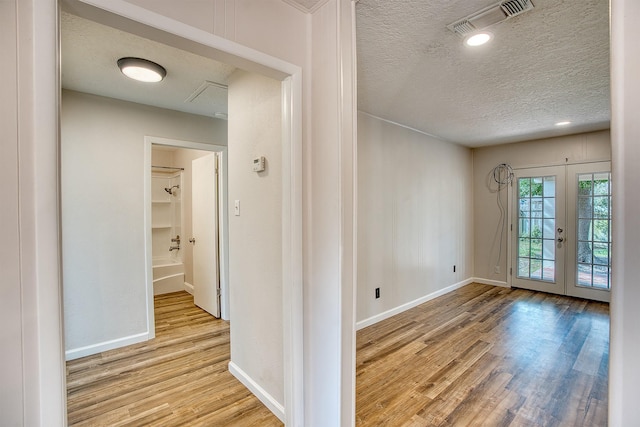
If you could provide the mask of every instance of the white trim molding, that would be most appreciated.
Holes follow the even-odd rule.
[[[184,290],[190,294],[193,295],[194,291],[194,286],[191,284],[185,281],[184,284]]]
[[[267,408],[283,422],[285,419],[285,411],[284,406],[280,403],[256,382],[234,362],[230,361],[228,365],[229,372],[254,394]]]
[[[345,426],[355,426],[356,396],[356,319],[357,278],[357,97],[356,30],[356,14],[354,2],[338,0],[336,7],[338,70],[339,91],[338,104],[340,188],[340,248],[341,252],[340,267],[341,282],[340,297],[341,324],[339,333],[341,337],[340,377],[340,425]]]
[[[363,320],[356,323],[356,330],[359,330],[401,313],[429,301],[472,283],[476,280],[473,278],[469,278],[444,288],[421,297],[376,315]]]
[[[488,285],[499,287],[511,288],[511,287],[507,282],[488,279],[483,278],[473,277],[472,282]]]
[[[76,359],[90,355],[97,354],[106,351],[146,341],[152,338],[154,338],[147,332],[142,333],[107,341],[82,347],[75,349],[70,349],[65,352],[65,356],[67,361]]]
[[[296,0],[283,0],[284,2],[306,14],[312,14],[326,4],[329,0],[316,0],[315,4],[309,7]]]

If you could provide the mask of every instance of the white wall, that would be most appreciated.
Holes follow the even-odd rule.
[[[16,147],[22,157],[0,155],[0,170],[7,174],[6,191],[15,188],[21,200],[20,236],[7,232],[4,244],[20,249],[23,257],[19,266],[4,259],[0,260],[3,296],[8,295],[6,306],[20,307],[22,315],[20,320],[22,343],[12,338],[8,323],[3,323],[2,332],[8,336],[0,351],[3,361],[21,357],[24,368],[17,380],[16,365],[2,363],[2,378],[10,378],[9,383],[2,383],[3,393],[20,396],[16,405],[1,405],[4,419],[27,419],[26,425],[64,426],[64,371],[61,354],[57,234],[57,90],[56,3],[46,0],[10,0],[0,3],[2,22],[0,29],[6,61],[2,62],[3,92],[16,83],[11,77],[19,65],[21,78],[17,84],[18,96],[0,96],[0,109],[10,126],[2,126],[3,148]],[[310,105],[327,93],[339,90],[339,80],[310,89],[309,67],[312,55],[308,38],[300,35],[312,32],[305,15],[291,9],[279,14],[282,2],[278,0],[244,1],[218,0],[192,1],[187,8],[168,1],[145,0],[148,7],[170,17],[177,15],[187,23],[213,23],[241,32],[242,43],[275,55],[290,47],[291,51],[280,57],[305,68],[305,178],[311,177],[310,168],[330,168],[333,173],[346,162],[319,164],[310,153],[312,126],[337,126],[337,114],[316,118],[311,115]],[[614,188],[614,203],[618,228],[614,229],[614,236],[624,253],[614,265],[612,315],[610,394],[610,425],[637,425],[639,407],[633,403],[640,378],[637,361],[640,357],[637,326],[640,322],[638,287],[628,278],[626,284],[623,273],[634,274],[634,262],[640,255],[637,245],[640,226],[639,203],[620,187],[620,191]],[[622,185],[640,181],[638,165],[640,132],[635,114],[640,108],[640,86],[637,81],[640,53],[636,48],[640,30],[633,22],[640,17],[640,5],[634,0],[612,0],[612,64],[613,104],[612,133],[614,180]],[[336,410],[333,400],[316,393],[325,389],[332,393],[340,393],[332,379],[325,380],[327,366],[306,354],[305,385],[307,408],[317,417]],[[322,228],[309,217],[313,207],[320,209],[323,198],[310,193],[312,187],[307,178],[305,188],[305,291],[307,295],[319,282],[317,278],[324,266],[316,265],[310,273],[311,250],[323,252],[336,249],[317,247],[310,240],[310,235],[322,234]],[[311,331],[310,323],[332,322],[328,327],[335,328],[333,317],[324,316],[331,301],[314,302],[306,300],[306,331]],[[196,4],[228,5],[224,12],[204,15]],[[258,12],[250,15],[244,10],[252,6],[274,14],[268,23]],[[307,342],[318,342],[317,346],[306,345],[305,350],[320,348],[322,333],[305,336]],[[18,113],[18,134],[11,130],[11,113]],[[0,212],[10,218],[10,207],[2,205]],[[336,350],[335,341],[330,341],[328,351]],[[285,28],[295,28],[288,40]],[[237,26],[229,24],[237,20],[247,25]],[[21,179],[18,183],[15,176],[16,166]],[[13,48],[17,37],[18,57]]]
[[[219,143],[226,140],[226,122],[220,120],[177,112],[70,91],[63,91],[61,123],[61,152],[62,238],[65,342],[68,358],[78,357],[146,338],[150,330],[147,319],[146,261],[144,247],[144,137],[149,135],[207,143]]]
[[[299,10],[279,0],[182,0],[178,8],[173,0],[126,0],[126,1],[216,35],[301,66],[306,62],[307,54],[307,16]]]
[[[612,50],[611,62],[612,74],[612,130],[613,236],[613,248],[611,316],[610,372],[609,385],[609,426],[625,426],[640,425],[640,406],[637,401],[640,378],[640,309],[640,287],[638,283],[638,261],[640,257],[640,192],[637,187],[640,181],[640,121],[637,114],[640,109],[640,51],[637,46],[640,35],[640,28],[636,23],[640,16],[640,3],[636,0],[612,0],[611,40]]]
[[[20,258],[19,185],[19,165],[15,162],[19,153],[17,112],[12,103],[3,102],[0,106],[0,139],[4,142],[0,143],[0,158],[3,162],[0,172],[0,180],[3,184],[3,203],[0,203],[0,219],[5,228],[4,243],[0,247],[0,326],[0,338],[3,350],[0,354],[0,366],[6,367],[0,373],[0,411],[2,422],[12,426],[24,425],[23,411],[13,409],[23,407],[23,359],[21,295]],[[17,54],[16,6],[14,2],[0,2],[0,49],[8,57],[15,59]],[[0,66],[0,100],[17,100],[18,86],[16,63],[12,61],[1,61]]]
[[[349,425],[354,423],[355,363],[354,311],[355,273],[354,189],[355,153],[355,49],[353,0],[329,0],[310,16],[278,0],[235,0],[189,1],[189,7],[176,8],[170,1],[129,0],[133,3],[282,59],[302,68],[304,90],[303,109],[303,163],[304,185],[303,191],[304,325],[304,393],[301,389],[294,398],[304,394],[304,413],[306,426]]]
[[[358,117],[358,279],[357,318],[359,325],[375,323],[393,313],[401,306],[420,301],[453,285],[462,284],[473,275],[473,228],[472,157],[470,149],[442,141],[418,132],[360,113]],[[380,299],[375,299],[375,290],[380,287]]]
[[[305,144],[305,181],[304,194],[305,216],[305,245],[304,272],[305,284],[304,297],[305,323],[304,327],[305,365],[305,426],[349,426],[355,424],[355,261],[356,165],[355,29],[352,24],[355,18],[354,3],[346,0],[329,0],[313,14],[311,40],[307,51],[312,52],[311,65],[312,84],[309,104],[311,143]]]
[[[138,9],[128,8],[123,1],[92,0],[87,2],[159,28],[167,28],[190,39],[211,41],[206,37],[172,21],[175,17],[188,25],[214,26],[213,33],[302,67],[304,80],[304,101],[296,95],[295,102],[302,102],[304,158],[304,263],[305,324],[304,407],[311,414],[303,425],[323,425],[318,421],[326,414],[331,418],[338,412],[353,415],[353,387],[327,377],[335,372],[342,378],[353,378],[353,363],[342,363],[342,357],[353,358],[353,331],[349,295],[353,290],[352,281],[334,277],[339,283],[324,292],[322,299],[311,299],[312,289],[322,289],[325,264],[314,262],[320,257],[334,253],[342,247],[343,237],[339,237],[338,245],[320,246],[312,238],[337,228],[342,230],[342,236],[353,234],[352,226],[342,227],[354,210],[341,208],[350,202],[349,191],[353,190],[352,180],[342,179],[342,199],[336,205],[334,195],[324,192],[315,196],[310,178],[315,175],[320,179],[323,173],[340,174],[347,179],[355,169],[350,156],[331,156],[329,163],[318,161],[310,151],[333,150],[336,143],[347,153],[353,152],[354,137],[335,138],[335,132],[324,139],[312,140],[314,129],[325,127],[347,132],[355,126],[355,119],[339,116],[352,101],[343,97],[345,91],[352,94],[356,76],[333,63],[317,68],[331,73],[331,78],[312,87],[311,63],[321,64],[323,58],[341,56],[353,72],[354,50],[330,43],[340,24],[347,43],[353,20],[349,13],[341,13],[353,5],[348,1],[331,1],[324,5],[324,15],[312,26],[311,17],[279,0],[220,0],[190,1],[188,7],[168,1],[139,0],[139,4],[168,18],[160,18]],[[4,26],[9,40],[18,35],[19,58],[9,57],[7,67],[14,70],[20,65],[21,76],[17,97],[1,97],[0,104],[5,110],[18,112],[20,134],[7,140],[21,146],[21,162],[14,157],[0,157],[1,168],[22,167],[22,178],[18,186],[21,199],[21,233],[16,246],[20,246],[26,259],[20,267],[21,279],[8,282],[6,286],[23,291],[22,298],[9,301],[28,315],[22,317],[23,354],[24,412],[33,425],[64,425],[64,371],[61,349],[58,261],[57,170],[57,75],[58,65],[56,3],[48,0],[15,0],[7,2],[9,9],[19,3],[17,14],[8,9],[7,21],[21,24]],[[310,37],[314,33],[326,52],[315,61]],[[246,55],[242,47],[217,43],[223,51]],[[343,217],[332,215],[330,221],[320,220],[324,209],[343,212]],[[348,275],[353,267],[352,257],[342,258],[343,274]],[[324,341],[321,326],[340,340]],[[323,106],[323,115],[312,115],[311,105]],[[346,304],[337,317],[333,307],[338,300]],[[332,356],[328,360],[312,357],[311,350]],[[341,94],[328,105],[324,105],[325,97],[336,92]],[[21,406],[10,408],[11,415],[21,413]],[[322,18],[329,12],[334,20],[325,22]],[[18,390],[19,383],[9,385],[12,393]],[[300,130],[296,121],[293,125],[295,138]],[[294,192],[300,191],[301,183],[295,180]],[[272,59],[262,58],[259,62],[273,64]],[[2,354],[14,354],[4,345]],[[299,400],[303,393],[295,393],[292,400]],[[333,271],[341,266],[334,264],[329,267]]]
[[[263,401],[273,400],[284,408],[283,333],[282,238],[282,153],[281,82],[244,71],[237,71],[230,77],[228,90],[229,128],[228,150],[229,156],[229,254],[231,358],[230,370],[243,382],[255,382],[264,392]],[[257,173],[252,171],[253,159],[259,156],[265,156],[265,171]],[[234,215],[234,204],[237,199],[240,204],[240,216]],[[276,414],[283,418],[283,413],[276,410]]]
[[[31,0],[10,0],[0,2],[0,48],[4,55],[0,70],[0,175],[3,185],[3,201],[0,205],[0,219],[4,227],[0,267],[0,424],[10,426],[65,425],[64,365],[61,328],[61,293],[59,285],[57,162],[57,99],[56,2]]]
[[[478,148],[473,150],[473,160],[474,234],[474,275],[478,278],[507,284],[507,229],[509,221],[505,221],[502,242],[502,253],[498,261],[500,239],[496,237],[499,219],[499,209],[497,205],[497,194],[493,185],[489,188],[492,178],[492,171],[498,164],[507,163],[516,168],[611,160],[611,144],[609,131],[595,132],[509,144]],[[501,190],[501,198],[506,210],[507,204],[507,188]],[[495,273],[495,265],[500,266],[500,273]]]

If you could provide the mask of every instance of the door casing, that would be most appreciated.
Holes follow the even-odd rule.
[[[219,153],[218,196],[219,264],[220,300],[220,315],[222,319],[229,320],[229,286],[228,267],[229,253],[227,183],[226,179],[228,156],[226,146],[209,144],[151,136],[147,136],[144,143],[145,147],[145,172],[151,171],[151,149],[153,144],[177,147],[187,149],[192,149]],[[147,293],[148,297],[147,308],[147,317],[151,337],[155,336],[154,319],[151,249],[151,233],[150,226],[151,222],[150,195],[151,190],[150,183],[150,174],[145,173],[145,223],[145,231],[147,272]],[[182,244],[189,244],[185,235],[185,239]]]

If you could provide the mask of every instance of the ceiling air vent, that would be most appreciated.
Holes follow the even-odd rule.
[[[532,9],[534,7],[531,0],[507,0],[492,5],[448,25],[447,28],[459,35],[464,37],[471,33],[481,30]]]
[[[466,20],[459,21],[453,24],[453,31],[460,34],[467,34],[471,32],[475,31],[475,28],[468,20],[464,19]]]
[[[533,5],[530,0],[508,0],[510,1],[505,1],[500,4],[501,9],[506,13],[508,17],[512,17],[522,13],[529,10],[533,9]]]

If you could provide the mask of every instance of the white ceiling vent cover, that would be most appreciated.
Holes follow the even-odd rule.
[[[458,20],[448,25],[447,28],[459,35],[463,37],[473,32],[481,30],[510,18],[516,16],[534,8],[534,6],[531,0],[506,0],[485,8],[464,18]]]

